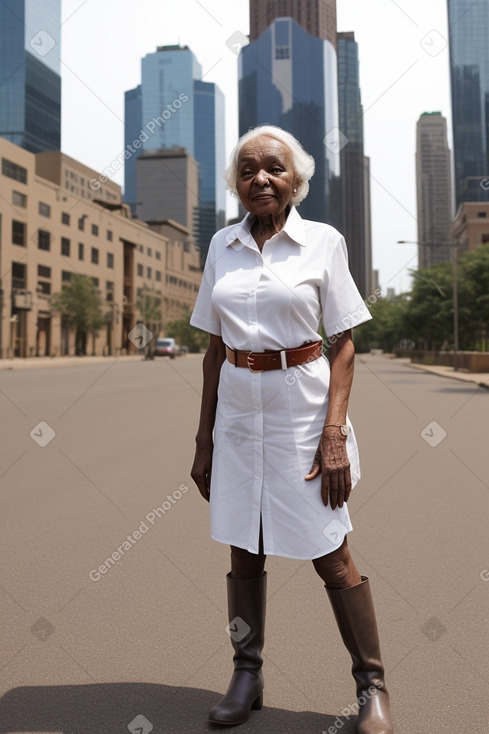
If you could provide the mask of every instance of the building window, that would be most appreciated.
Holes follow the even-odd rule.
[[[277,46],[275,50],[275,59],[278,60],[285,59],[289,59],[290,57],[290,47],[286,46]]]
[[[114,293],[114,282],[110,281],[106,281],[106,301],[111,302],[113,302],[114,298],[113,299]]]
[[[142,264],[138,264],[137,267],[137,275],[142,277],[143,275],[143,266]]]
[[[160,251],[156,251],[155,254],[155,256],[157,260],[161,260],[161,253]]]
[[[161,277],[161,271],[155,271],[155,277],[156,281],[160,282],[162,278]]]
[[[82,215],[78,220],[78,228],[80,231],[84,231],[85,227],[85,220],[87,217],[87,215]]]
[[[68,238],[62,237],[61,240],[61,255],[69,257],[70,255],[70,241]]]
[[[72,273],[71,271],[62,271],[61,277],[62,283],[68,283],[71,281]]]
[[[152,278],[152,269],[151,267],[147,267],[147,278],[150,279]]]
[[[44,230],[38,229],[38,248],[44,250],[49,251],[51,242],[51,236],[50,232]]]
[[[12,243],[18,245],[22,246],[26,246],[26,224],[23,222],[12,220]]]
[[[91,231],[92,235],[97,236],[99,235],[99,229],[98,225],[92,224],[91,229]]]
[[[113,253],[107,253],[107,267],[113,269],[114,267],[114,257]]]
[[[109,241],[113,241],[113,232],[111,230],[107,230],[107,240]]]
[[[92,247],[91,250],[91,262],[94,264],[98,264],[99,262],[99,250],[96,248]]]
[[[27,183],[27,169],[8,160],[9,159],[2,158],[2,174],[10,178],[25,184]]]
[[[27,207],[27,197],[26,195],[16,191],[12,191],[12,202],[14,206],[25,208]]]
[[[97,288],[99,287],[99,279],[95,277],[92,277],[92,281],[96,289]]]
[[[70,216],[68,213],[64,212],[62,212],[61,219],[62,224],[66,225],[70,225]]]
[[[80,260],[84,260],[84,245],[83,243],[79,243],[78,246],[78,259]]]
[[[51,283],[46,281],[38,281],[37,288],[37,290],[41,293],[45,295],[49,295],[51,292]]]
[[[152,255],[152,248],[148,247],[147,250],[147,255],[151,257]]]
[[[486,218],[487,216],[487,212],[485,211],[480,211],[477,213],[477,217],[480,218]]]
[[[48,219],[51,215],[51,209],[50,205],[47,204],[42,202],[39,202],[39,214],[42,216],[48,217]]]
[[[38,277],[49,278],[51,278],[51,267],[40,265],[38,265],[37,271]]]

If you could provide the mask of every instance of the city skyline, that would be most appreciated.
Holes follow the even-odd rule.
[[[416,246],[395,247],[398,239],[416,239],[415,122],[423,111],[439,109],[449,118],[449,71],[447,41],[446,3],[442,0],[405,4],[405,9],[389,0],[379,0],[376,4],[390,30],[387,37],[372,20],[372,13],[358,0],[338,0],[338,30],[354,32],[360,48],[361,80],[364,107],[365,151],[371,160],[371,173],[373,233],[373,267],[379,269],[381,285],[407,291],[410,281],[408,269],[416,266]],[[63,151],[102,171],[122,150],[123,90],[138,84],[138,60],[158,45],[180,42],[192,48],[203,67],[205,80],[217,83],[226,95],[226,157],[237,138],[237,64],[236,47],[249,31],[248,2],[237,0],[231,9],[227,3],[212,0],[204,7],[193,0],[189,0],[165,14],[157,10],[157,4],[147,0],[138,14],[131,18],[131,45],[127,45],[129,18],[117,10],[112,0],[97,8],[97,21],[94,25],[95,5],[89,0],[82,5],[78,0],[65,0],[63,9],[65,49],[63,53],[64,107]],[[94,111],[85,121],[84,135],[80,135],[72,121],[86,114],[87,107]],[[101,28],[104,24],[113,29],[109,46],[102,38]],[[238,210],[235,201],[228,197],[228,217]],[[96,52],[86,55],[87,37]],[[114,178],[119,182],[123,179],[119,172]],[[157,15],[166,22],[154,22]],[[193,23],[187,23],[190,10]],[[100,73],[109,68],[111,74]]]

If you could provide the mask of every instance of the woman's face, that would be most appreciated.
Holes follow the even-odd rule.
[[[261,135],[246,143],[241,149],[238,160],[237,177],[237,191],[242,204],[250,212],[258,217],[279,216],[288,206],[293,195],[293,190],[297,183],[297,177],[293,168],[293,162],[291,153],[288,147],[280,141],[266,135]]]

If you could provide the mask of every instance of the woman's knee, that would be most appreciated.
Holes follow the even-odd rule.
[[[328,588],[337,589],[348,588],[360,582],[361,578],[350,554],[346,536],[343,543],[340,547],[331,553],[313,560],[313,563],[316,571]]]
[[[231,546],[231,576],[235,579],[244,579],[255,578],[262,575],[264,570],[266,557],[263,553],[254,554],[242,548]]]

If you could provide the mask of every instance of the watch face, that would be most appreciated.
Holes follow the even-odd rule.
[[[341,433],[345,436],[347,436],[348,435],[350,430],[348,425],[343,425],[340,427]]]

